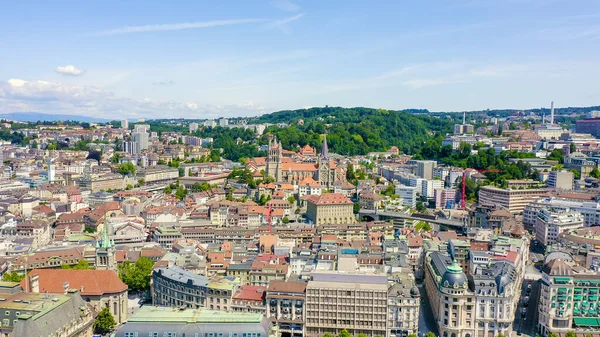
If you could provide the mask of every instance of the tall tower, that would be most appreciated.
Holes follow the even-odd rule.
[[[466,123],[466,111],[464,111],[463,114],[463,123],[461,124],[465,125]]]
[[[330,161],[326,136],[325,134],[322,145],[321,153],[318,159],[318,175],[317,179],[321,186],[329,189],[333,187],[333,175],[331,171]]]
[[[49,157],[47,160],[48,172],[47,171],[48,182],[51,183],[55,181],[56,179],[55,177],[56,173],[56,169],[54,163],[54,158]]]
[[[281,142],[277,142],[277,139],[273,135],[269,135],[269,139],[267,155],[266,162],[266,172],[267,176],[274,178],[276,182],[280,181],[283,178],[282,173],[282,147]]]
[[[114,242],[110,238],[109,230],[110,224],[106,222],[103,226],[102,236],[101,240],[96,242],[96,250],[95,269],[100,270],[113,270],[117,272],[116,254],[116,250],[114,246]]]
[[[554,124],[554,103],[555,102],[551,101],[551,114],[550,123],[551,125]]]

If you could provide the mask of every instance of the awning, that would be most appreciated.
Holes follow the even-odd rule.
[[[593,326],[595,327],[600,326],[600,324],[596,318],[574,318],[574,324],[580,326]]]
[[[554,283],[562,284],[570,282],[571,279],[569,278],[559,277],[555,277],[554,279]]]
[[[577,315],[581,313],[582,312],[578,309],[574,309],[573,312],[573,313]]]
[[[581,300],[582,298],[582,296],[580,295],[574,295],[574,300]]]
[[[598,296],[594,295],[589,295],[588,298],[589,299],[587,300],[596,301],[598,300]]]

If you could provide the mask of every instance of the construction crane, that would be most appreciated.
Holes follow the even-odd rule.
[[[462,192],[461,205],[461,209],[464,210],[466,209],[466,169],[462,174]],[[502,172],[501,170],[493,169],[486,169],[482,170],[476,170],[477,172],[482,173],[497,173]]]

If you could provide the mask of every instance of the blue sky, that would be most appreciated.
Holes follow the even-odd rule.
[[[435,111],[456,111],[482,109],[548,107],[552,99],[559,106],[600,105],[600,1],[552,0],[469,0],[375,1],[242,0],[236,1],[6,1],[0,7],[0,113],[27,111],[90,115],[109,118],[166,117],[213,118],[223,116],[245,116],[315,106],[363,106],[388,109],[425,108]]]

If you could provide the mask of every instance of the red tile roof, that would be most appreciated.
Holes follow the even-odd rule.
[[[264,295],[266,291],[266,287],[261,286],[257,286],[245,285],[240,288],[233,296],[233,299],[242,300],[258,301],[262,301]]]
[[[30,279],[34,275],[39,275],[39,289],[40,293],[64,293],[63,282],[69,282],[69,289],[77,289],[82,296],[89,295],[97,296],[99,295],[120,293],[127,290],[128,287],[120,280],[116,272],[109,270],[75,270],[53,269],[34,269],[28,274]],[[24,288],[27,279],[21,282]]]
[[[327,194],[305,196],[304,199],[312,203],[319,205],[347,204],[352,205],[352,201],[342,194],[338,193],[325,193]]]

